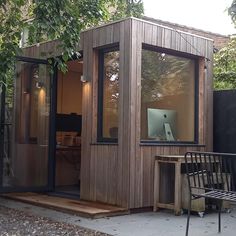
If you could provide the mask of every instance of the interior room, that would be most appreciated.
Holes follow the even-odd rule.
[[[142,76],[141,85],[142,83],[141,98],[142,103],[141,110],[141,135],[142,140],[184,142],[193,142],[195,139],[194,129],[195,125],[194,114],[195,110],[194,95],[196,79],[195,77],[196,63],[193,58],[170,54],[159,51],[155,48],[142,48]]]
[[[81,154],[81,142],[82,120],[82,85],[81,78],[83,74],[83,61],[79,60],[76,60],[67,62],[68,71],[65,73],[58,71],[57,88],[57,103],[56,126],[56,159],[55,182],[55,189],[57,193],[62,193],[62,194],[79,196],[80,184],[80,176]]]

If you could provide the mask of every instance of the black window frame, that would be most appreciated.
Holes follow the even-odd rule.
[[[118,143],[118,137],[116,138],[108,138],[103,136],[103,112],[104,90],[103,83],[104,85],[104,57],[105,53],[117,51],[120,53],[119,49],[119,45],[112,45],[112,46],[104,48],[99,49],[98,52],[98,108],[97,112],[98,116],[97,121],[97,142],[108,143]],[[120,71],[119,73],[119,78],[120,76]],[[119,62],[120,64],[120,59]]]
[[[172,49],[168,49],[154,46],[146,44],[142,44],[142,49],[152,51],[159,53],[164,53],[168,55],[179,57],[184,57],[182,58],[190,59],[194,61],[194,107],[194,140],[192,141],[164,141],[152,140],[142,139],[140,135],[140,143],[146,145],[144,144],[165,145],[194,145],[198,145],[199,143],[199,70],[200,66],[199,65],[199,61],[201,57],[183,52],[179,51],[176,51]],[[141,129],[141,122],[139,128]],[[140,99],[140,104],[142,103]],[[141,117],[141,113],[140,111],[140,115]],[[142,67],[142,62],[141,65]],[[141,110],[141,105],[140,108]]]

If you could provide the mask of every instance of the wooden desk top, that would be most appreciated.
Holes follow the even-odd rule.
[[[185,155],[156,155],[155,157],[155,161],[169,163],[185,163]],[[187,162],[191,163],[191,159],[190,156],[187,156]],[[196,160],[194,161],[201,162],[201,160],[198,156],[197,160],[195,159]],[[219,160],[216,160],[216,162],[219,162]]]
[[[56,149],[58,151],[78,151],[76,150],[80,151],[81,150],[81,146],[57,146]]]
[[[163,162],[180,162],[184,163],[185,161],[184,155],[156,155],[155,158],[155,160]]]

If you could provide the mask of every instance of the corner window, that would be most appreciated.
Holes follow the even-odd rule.
[[[147,48],[142,48],[142,63],[141,86],[141,137],[142,141],[173,142],[196,142],[197,137],[196,124],[197,111],[196,100],[196,81],[197,63],[195,59],[167,53],[163,51],[157,51]]]
[[[118,136],[118,111],[119,89],[119,53],[118,48],[114,48],[112,49],[101,50],[99,53],[99,78],[98,85],[99,89],[98,94],[98,141],[117,142]]]

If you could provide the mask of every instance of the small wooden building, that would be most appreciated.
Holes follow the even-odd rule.
[[[153,206],[153,182],[154,156],[160,154],[183,154],[189,150],[212,150],[212,68],[213,40],[186,33],[139,19],[130,18],[89,29],[81,33],[81,60],[68,62],[68,71],[65,75],[57,70],[53,77],[49,75],[46,59],[57,51],[56,42],[50,42],[24,49],[24,57],[19,58],[17,73],[12,144],[13,150],[11,154],[13,175],[10,182],[5,183],[5,190],[13,189],[52,191],[61,186],[78,184],[81,199],[116,205],[129,209]]]

